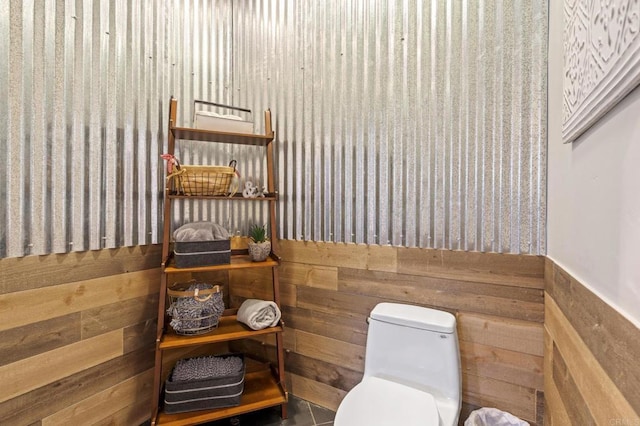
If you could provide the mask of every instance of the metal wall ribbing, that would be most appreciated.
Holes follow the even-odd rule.
[[[279,149],[279,181],[282,194],[280,223],[283,238],[485,251],[540,254],[545,252],[545,231],[547,2],[543,1],[439,1],[403,0],[298,2],[261,0],[234,2],[234,100],[243,104],[272,106]]]
[[[271,107],[276,131],[280,234],[281,238],[537,254],[545,252],[546,41],[547,9],[545,1],[437,1],[403,0],[298,2],[291,0],[192,0],[0,1],[0,92],[7,101],[0,105],[0,149],[5,159],[0,170],[0,258],[155,243],[160,240],[163,165],[159,157],[165,148],[169,97],[173,95],[179,99],[179,125],[191,124],[193,98],[215,100],[252,108],[262,132],[262,110]],[[209,143],[183,143],[177,153],[184,163],[224,164],[231,158],[239,159],[242,176],[264,181],[264,163],[253,147],[212,149]],[[226,203],[214,210],[209,203],[185,202],[175,207],[188,220],[211,219],[242,232],[250,215],[264,221],[266,212],[255,203]]]

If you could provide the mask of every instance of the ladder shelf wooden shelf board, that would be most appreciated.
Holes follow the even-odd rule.
[[[228,341],[254,337],[256,336],[283,332],[283,323],[281,323],[276,326],[267,328],[260,330],[253,330],[238,321],[236,315],[221,317],[217,328],[205,334],[190,336],[179,335],[170,330],[163,335],[159,343],[159,349],[163,350]]]
[[[271,268],[279,265],[279,259],[273,252],[265,261],[259,262],[255,262],[250,259],[248,255],[232,255],[230,263],[217,265],[193,267],[179,268],[174,266],[173,258],[169,257],[168,261],[165,264],[164,272],[168,274],[174,273],[191,272],[199,272],[218,271],[253,268]]]
[[[285,404],[287,400],[286,392],[270,369],[267,368],[262,370],[247,372],[245,376],[244,391],[241,398],[240,405],[231,407],[226,407],[217,409],[174,414],[169,414],[159,411],[155,424],[168,425],[189,425],[202,423],[242,414],[262,409]]]
[[[285,383],[284,368],[284,325],[281,320],[277,326],[254,331],[244,324],[237,321],[237,307],[228,306],[215,329],[203,334],[188,336],[178,335],[169,326],[166,312],[167,300],[166,293],[170,278],[185,274],[193,274],[215,271],[227,271],[262,268],[270,270],[274,302],[279,305],[280,295],[278,272],[279,267],[276,209],[278,198],[275,182],[274,161],[274,134],[272,130],[270,110],[265,111],[264,135],[215,131],[175,126],[177,115],[177,99],[171,98],[169,110],[169,127],[167,153],[173,156],[178,140],[189,140],[225,144],[238,144],[263,149],[266,162],[267,181],[265,197],[245,198],[240,194],[229,196],[188,196],[172,192],[171,188],[165,188],[163,203],[163,230],[162,269],[158,310],[152,407],[152,425],[184,425],[199,424],[275,406],[280,406],[282,418],[287,418],[286,403],[288,399]],[[171,249],[172,204],[195,199],[210,200],[214,207],[218,201],[229,201],[268,202],[272,251],[266,261],[254,262],[249,258],[247,249],[241,246],[231,250],[231,263],[198,267],[176,268]],[[200,345],[207,354],[212,349],[210,344],[223,344],[234,340],[249,339],[264,335],[275,335],[275,362],[258,364],[247,357],[244,388],[239,405],[209,410],[169,414],[162,411],[162,378],[167,376],[173,362],[163,363],[187,348],[187,352],[200,352]],[[229,281],[229,288],[233,289],[233,282]]]
[[[190,128],[172,127],[171,131],[175,138],[187,140],[218,143],[223,143],[244,145],[265,146],[272,141],[274,137],[273,132],[269,135],[234,133],[222,132]]]
[[[264,201],[278,201],[277,193],[271,193],[267,194],[263,197],[247,198],[244,197],[240,194],[236,194],[232,196],[198,196],[182,195],[170,193],[167,196],[172,199],[201,199],[234,200],[240,200],[249,202]]]

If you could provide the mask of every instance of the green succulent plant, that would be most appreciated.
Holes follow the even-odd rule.
[[[256,224],[255,224],[250,227],[249,233],[249,237],[256,243],[266,242],[267,238],[266,224],[261,226]]]

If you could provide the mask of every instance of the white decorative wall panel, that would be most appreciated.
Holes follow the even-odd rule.
[[[0,168],[0,257],[7,257],[155,243],[160,240],[163,165],[158,156],[165,150],[169,96],[179,99],[179,125],[191,123],[193,99],[207,99],[253,108],[262,131],[262,109],[271,108],[276,132],[280,238],[539,254],[545,251],[546,38],[547,12],[546,1],[438,1],[404,0],[296,2],[292,0],[22,1],[0,0],[0,92],[8,102],[0,103],[0,144],[5,166]],[[258,152],[248,147],[211,148],[211,144],[182,143],[177,153],[184,163],[222,164],[237,157],[243,176],[264,179],[264,165]],[[188,220],[211,219],[240,230],[253,214],[264,220],[264,210],[255,203],[225,203],[217,210],[208,203],[189,201],[175,207]]]
[[[640,83],[640,0],[565,0],[564,60],[563,103],[563,138],[565,142],[573,141],[594,124],[616,104]]]

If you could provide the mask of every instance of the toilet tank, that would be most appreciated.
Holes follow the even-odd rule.
[[[380,303],[370,313],[365,360],[365,376],[376,376],[425,390],[437,398],[451,398],[459,404],[461,391],[460,358],[455,316],[447,312],[416,306],[391,303]]]

